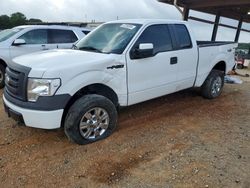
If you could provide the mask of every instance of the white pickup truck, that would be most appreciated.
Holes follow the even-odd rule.
[[[3,98],[5,109],[9,116],[19,121],[24,122],[26,126],[45,129],[53,129],[64,127],[65,132],[69,139],[79,144],[87,144],[107,137],[112,134],[117,124],[117,108],[131,105],[189,88],[200,87],[201,93],[205,98],[212,99],[217,97],[221,94],[224,82],[224,76],[227,71],[231,70],[234,65],[234,52],[237,44],[221,42],[197,42],[187,23],[180,21],[158,20],[143,20],[123,20],[106,23],[100,26],[86,37],[77,43],[74,50],[53,50],[45,52],[41,52],[15,58],[6,70],[6,85]]]

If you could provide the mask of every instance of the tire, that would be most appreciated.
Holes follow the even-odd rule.
[[[5,84],[4,80],[5,82],[5,68],[1,63],[0,66],[0,88],[1,90],[4,86]]]
[[[203,97],[208,99],[212,99],[216,98],[220,96],[224,85],[224,72],[216,70],[212,70],[203,84],[201,88],[201,93]]]
[[[237,64],[237,69],[243,69],[244,68],[243,64]]]
[[[77,100],[70,108],[66,116],[64,125],[64,129],[65,133],[69,139],[71,141],[80,145],[92,143],[103,139],[111,135],[114,131],[116,127],[117,123],[117,111],[115,106],[110,100],[105,97],[98,95],[93,94],[89,95],[86,95]]]

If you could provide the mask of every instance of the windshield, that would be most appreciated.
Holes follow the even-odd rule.
[[[0,32],[0,42],[4,41],[8,39],[23,29],[19,28],[14,28],[12,29],[7,29]]]
[[[108,24],[105,24],[101,26],[96,30],[92,32],[83,39],[76,44],[76,48],[80,50],[88,51],[92,51],[100,53],[110,53],[121,54],[137,32],[140,29],[141,25],[137,24],[112,23]]]

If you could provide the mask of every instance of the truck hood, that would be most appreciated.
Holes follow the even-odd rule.
[[[21,56],[13,59],[13,62],[27,67],[31,68],[30,77],[42,77],[45,72],[50,72],[50,74],[56,73],[61,71],[65,73],[68,70],[75,68],[81,68],[81,72],[99,69],[101,64],[112,63],[117,55],[113,54],[106,54],[91,52],[76,50],[70,50],[51,50],[50,51],[33,53],[28,55]]]
[[[97,61],[107,57],[108,54],[104,54],[75,50],[71,50],[65,49],[67,50],[54,50],[39,52],[34,53],[27,55],[21,56],[14,59],[13,61],[17,63],[31,68],[46,69],[61,66],[65,66],[65,65],[69,66],[73,63],[77,63],[79,61],[82,63],[90,63],[93,61]],[[66,64],[64,63],[67,62]]]

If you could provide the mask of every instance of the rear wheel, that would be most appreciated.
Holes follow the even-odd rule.
[[[65,133],[70,140],[78,144],[86,144],[94,142],[105,138],[111,135],[116,128],[117,120],[117,112],[114,104],[110,100],[105,97],[98,95],[86,95],[76,101],[70,108],[65,120],[65,125],[64,127]]]
[[[1,63],[0,65],[0,89],[4,87],[5,75],[5,68]]]
[[[208,99],[212,99],[217,98],[221,94],[224,84],[224,72],[217,70],[212,70],[211,72],[203,84],[201,88],[201,92],[202,96]]]

